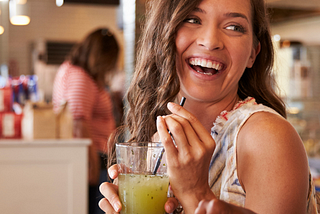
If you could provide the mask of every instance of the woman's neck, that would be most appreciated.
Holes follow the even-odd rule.
[[[206,129],[209,133],[210,132],[214,122],[215,122],[216,118],[220,115],[222,111],[231,111],[234,107],[240,100],[241,99],[237,96],[231,99],[227,100],[224,100],[226,99],[216,102],[207,103],[205,102],[200,102],[195,100],[187,99],[186,103],[185,103],[184,107],[194,115],[197,117],[197,118],[202,124]]]

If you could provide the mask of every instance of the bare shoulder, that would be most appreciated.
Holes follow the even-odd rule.
[[[252,115],[247,121],[242,128],[239,133],[238,139],[240,148],[249,149],[256,149],[260,150],[261,147],[272,149],[265,151],[270,153],[277,152],[282,152],[286,153],[290,151],[289,148],[296,147],[303,150],[304,153],[304,148],[300,137],[292,125],[284,118],[278,115],[272,113],[266,112],[259,112]],[[273,150],[276,149],[276,151]]]
[[[247,194],[246,205],[261,213],[267,210],[274,210],[270,213],[296,213],[305,209],[308,187],[308,163],[306,153],[302,142],[298,134],[292,125],[284,118],[276,114],[265,112],[259,112],[252,115],[243,126],[238,134],[237,152],[238,174],[240,182],[243,186]]]

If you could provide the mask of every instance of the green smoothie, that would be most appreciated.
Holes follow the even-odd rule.
[[[119,193],[122,206],[121,214],[165,214],[164,205],[167,199],[167,194],[169,182],[169,179],[167,175],[152,175],[130,174],[120,174],[118,178],[119,184]]]

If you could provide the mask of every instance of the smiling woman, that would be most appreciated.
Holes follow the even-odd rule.
[[[260,49],[260,43],[255,48],[253,45],[253,30],[251,20],[250,5],[249,1],[242,1],[236,4],[225,5],[221,4],[213,5],[217,2],[210,1],[203,2],[188,15],[181,25],[177,33],[175,42],[177,47],[177,69],[182,89],[182,93],[194,97],[201,95],[204,100],[210,101],[218,100],[230,93],[233,97],[237,93],[238,87],[238,83],[246,67],[251,67]],[[207,70],[203,66],[206,62],[217,66],[221,70]],[[197,63],[198,67],[190,66],[193,60]],[[216,14],[216,10],[222,11]],[[207,91],[208,97],[204,96]]]
[[[187,214],[192,213],[317,213],[315,191],[308,168],[307,156],[298,134],[286,119],[284,102],[275,94],[272,70],[273,60],[273,49],[264,0],[155,0],[149,2],[146,22],[141,40],[135,73],[127,94],[128,104],[125,127],[129,130],[130,135],[128,141],[139,141],[160,140],[165,148],[170,185],[173,192]],[[101,185],[101,191],[107,197],[100,201],[100,207],[107,213],[121,210],[121,204],[118,198],[116,184],[105,183]],[[169,198],[165,206],[166,212],[173,212],[179,202],[174,198]],[[117,166],[113,166],[108,170],[112,178],[116,178],[118,174]],[[182,108],[176,103],[182,96],[188,100]]]

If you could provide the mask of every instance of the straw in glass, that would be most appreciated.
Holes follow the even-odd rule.
[[[162,149],[156,163],[155,167],[153,171],[153,175],[155,175],[160,165],[163,155],[163,154],[165,150],[163,147]],[[180,102],[180,106],[183,106],[185,102],[186,98],[184,97],[183,96]],[[173,137],[170,131],[170,129],[168,132],[171,136],[172,140],[174,141]]]

